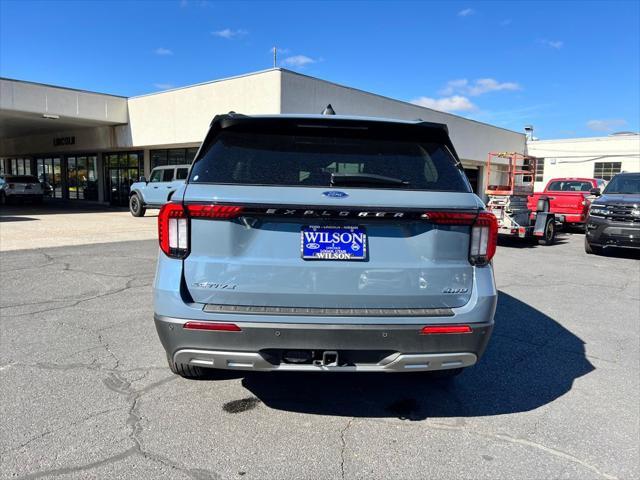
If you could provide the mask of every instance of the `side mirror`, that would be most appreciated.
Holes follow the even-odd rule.
[[[590,190],[590,194],[596,196],[601,196],[601,192],[600,188],[593,188]]]
[[[147,181],[145,177],[146,176],[140,176],[139,179],[140,183],[141,182],[147,183]]]

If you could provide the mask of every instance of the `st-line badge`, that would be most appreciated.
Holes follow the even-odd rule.
[[[302,258],[306,260],[352,260],[361,261],[367,259],[367,236],[364,228],[359,226],[315,226],[304,226],[301,231],[301,244]]]

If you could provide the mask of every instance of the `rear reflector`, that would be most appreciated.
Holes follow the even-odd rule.
[[[461,334],[472,333],[471,327],[467,325],[454,325],[450,326],[426,326],[421,329],[420,334],[424,335],[435,334]]]
[[[241,331],[241,328],[235,324],[229,323],[217,323],[209,322],[189,321],[184,324],[183,327],[185,329],[202,330],[215,331]]]

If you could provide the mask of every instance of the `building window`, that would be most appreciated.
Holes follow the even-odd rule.
[[[112,153],[106,153],[103,157],[105,165],[105,199],[109,201],[112,205],[119,205],[123,206],[128,205],[130,189],[131,185],[139,180],[142,171],[144,171],[143,152],[116,152]]]
[[[43,183],[45,195],[51,196],[54,198],[63,198],[61,160],[58,156],[54,158],[36,158],[36,170],[39,181]]]
[[[151,169],[155,168],[159,166],[191,164],[197,152],[198,148],[179,148],[175,149],[150,150],[151,164]]]
[[[93,155],[91,156],[79,156],[67,157],[67,186],[69,199],[73,199],[98,201],[98,182],[97,157]]]
[[[538,158],[536,163],[535,178],[535,182],[542,182],[544,177],[544,173],[545,159],[543,158]]]
[[[10,174],[15,175],[31,175],[31,160],[28,158],[14,158],[10,160]]]
[[[616,174],[621,172],[621,162],[595,162],[594,167],[594,178],[598,178],[603,179],[609,181]]]

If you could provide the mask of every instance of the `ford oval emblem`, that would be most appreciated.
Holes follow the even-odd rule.
[[[345,198],[349,196],[347,193],[340,191],[326,191],[322,193],[324,196],[332,198]]]

